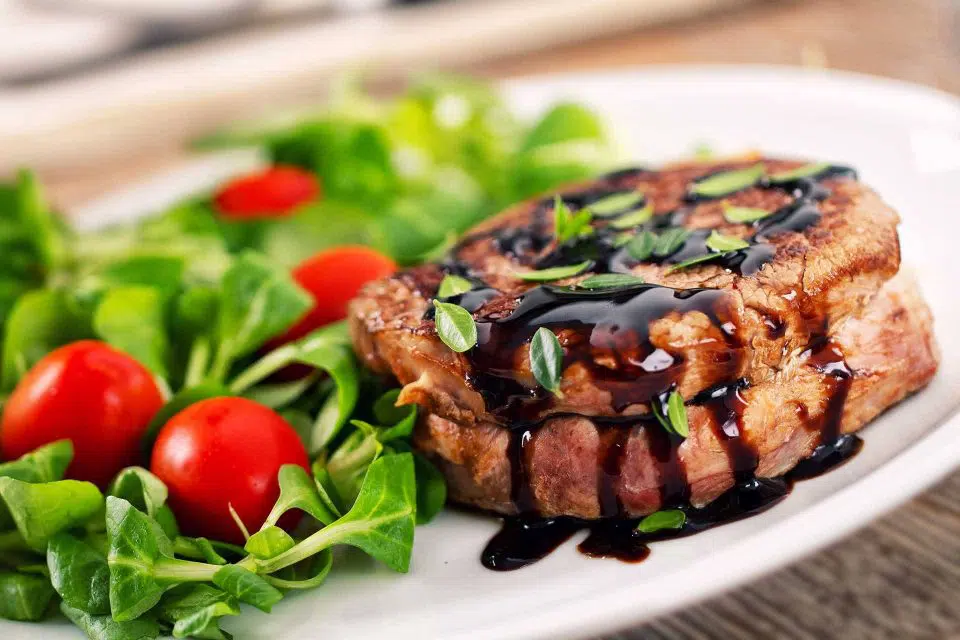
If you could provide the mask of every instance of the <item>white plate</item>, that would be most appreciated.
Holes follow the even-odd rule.
[[[914,268],[933,307],[944,357],[940,373],[926,390],[882,416],[864,432],[866,446],[854,460],[826,476],[800,484],[787,500],[763,515],[690,538],[655,544],[650,559],[636,566],[578,555],[572,542],[536,565],[511,573],[492,573],[479,566],[479,552],[498,526],[492,519],[450,512],[418,531],[411,574],[399,576],[357,555],[346,555],[321,590],[290,596],[269,616],[250,611],[224,625],[242,638],[461,638],[549,638],[591,635],[635,624],[727,589],[796,560],[848,534],[931,485],[960,462],[960,339],[954,329],[960,322],[960,309],[955,286],[960,219],[960,108],[954,98],[928,89],[855,75],[766,68],[671,68],[593,75],[543,77],[507,84],[506,90],[519,109],[531,113],[560,98],[589,102],[611,119],[626,150],[637,159],[657,161],[684,154],[704,140],[722,152],[756,148],[775,154],[807,156],[852,164],[903,215],[903,259]],[[85,210],[98,220],[152,208],[224,170],[209,161]],[[41,631],[48,638],[78,638],[64,622],[42,626],[0,624],[0,636],[19,640]]]

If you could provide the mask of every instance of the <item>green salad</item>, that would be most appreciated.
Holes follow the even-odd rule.
[[[91,639],[120,640],[158,637],[226,638],[221,619],[241,614],[242,602],[268,613],[290,591],[318,588],[337,564],[336,548],[353,548],[402,573],[409,569],[415,526],[431,521],[444,506],[446,490],[441,472],[410,446],[417,408],[398,403],[399,389],[363,368],[354,355],[344,320],[346,304],[364,282],[441,254],[461,232],[510,203],[604,171],[616,162],[602,124],[588,108],[560,103],[531,123],[512,113],[493,89],[472,80],[435,76],[418,81],[400,97],[378,101],[345,82],[324,109],[293,120],[226,129],[196,143],[202,149],[256,145],[269,157],[269,167],[186,199],[143,221],[87,233],[73,232],[45,200],[35,177],[25,170],[0,191],[0,619],[41,622],[58,609]]]

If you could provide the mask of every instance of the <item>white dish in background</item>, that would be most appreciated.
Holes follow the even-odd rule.
[[[859,455],[833,473],[799,484],[786,500],[761,516],[721,527],[690,538],[654,544],[650,558],[638,565],[586,558],[575,551],[575,539],[541,562],[510,574],[487,571],[479,563],[480,550],[498,527],[494,519],[449,511],[418,531],[411,573],[402,577],[356,554],[344,555],[325,586],[315,591],[291,595],[268,616],[251,610],[240,619],[225,619],[225,627],[242,638],[380,638],[387,632],[393,638],[548,638],[594,635],[636,624],[760,576],[835,541],[922,491],[960,464],[960,337],[954,329],[960,322],[960,304],[955,293],[956,254],[960,228],[960,109],[955,98],[924,88],[856,75],[754,67],[669,68],[590,75],[551,76],[508,83],[504,89],[519,109],[532,112],[557,99],[570,98],[593,105],[609,118],[628,154],[643,162],[676,158],[704,141],[722,153],[757,148],[769,153],[831,160],[850,164],[902,214],[903,261],[915,270],[934,312],[944,361],[930,387],[885,414],[862,433],[866,444]],[[86,222],[115,218],[117,210],[150,210],[196,186],[199,178],[222,175],[223,163],[207,161],[82,210]],[[39,625],[0,623],[0,636],[13,640],[81,637],[65,621]]]

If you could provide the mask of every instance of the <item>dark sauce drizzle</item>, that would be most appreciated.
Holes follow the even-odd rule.
[[[541,327],[555,328],[565,333],[565,367],[579,362],[589,370],[596,384],[611,394],[617,412],[633,404],[645,403],[668,390],[683,371],[681,356],[656,349],[649,340],[649,324],[671,312],[685,313],[698,310],[719,327],[732,327],[731,316],[723,292],[713,289],[694,289],[678,290],[651,284],[641,284],[634,287],[594,291],[548,286],[535,287],[524,294],[513,312],[505,318],[477,320],[478,344],[467,355],[471,364],[468,382],[481,393],[488,407],[495,407],[493,413],[515,423],[535,418],[552,398],[541,388],[529,389],[516,379],[515,353]],[[724,334],[734,355],[740,346],[732,334]],[[737,366],[732,354],[729,366]]]
[[[722,329],[731,349],[740,348],[719,291],[708,289],[675,290],[652,284],[613,290],[586,291],[542,285],[526,292],[510,316],[478,320],[478,345],[467,354],[472,366],[468,382],[483,395],[487,405],[511,424],[507,454],[511,467],[511,496],[519,515],[505,518],[503,527],[482,552],[482,564],[493,570],[513,570],[538,561],[584,528],[590,532],[577,548],[586,555],[637,562],[649,556],[651,542],[682,537],[766,511],[789,494],[796,481],[815,477],[845,462],[858,452],[863,442],[855,435],[840,435],[841,418],[852,375],[836,345],[824,340],[814,341],[807,353],[808,362],[829,379],[831,387],[827,406],[818,425],[820,443],[810,456],[782,478],[762,479],[754,475],[760,458],[744,431],[742,418],[746,405],[741,394],[749,384],[741,379],[705,390],[688,402],[707,408],[734,475],[734,487],[702,509],[689,505],[690,490],[678,451],[682,439],[666,431],[648,415],[612,418],[591,418],[600,428],[597,467],[597,488],[601,519],[593,521],[538,517],[526,465],[542,422],[533,421],[551,399],[542,390],[525,388],[514,377],[514,353],[541,326],[565,332],[566,366],[578,361],[588,367],[597,385],[611,393],[617,411],[636,403],[664,402],[685,364],[674,354],[658,353],[649,342],[649,324],[670,312],[701,311]],[[597,228],[592,236],[565,243],[542,255],[552,240],[549,231],[554,202],[552,196],[537,203],[529,227],[492,230],[464,238],[443,266],[446,271],[470,278],[469,270],[455,259],[462,247],[485,237],[493,238],[498,250],[538,269],[590,260],[593,273],[627,272],[638,263],[616,241],[621,232],[608,227]],[[775,234],[805,229],[821,220],[817,203],[831,194],[819,181],[831,178],[857,178],[852,168],[830,165],[817,175],[774,183],[764,178],[755,187],[787,191],[794,201],[755,223],[749,247],[718,257],[713,263],[749,276],[774,257],[775,249],[766,241]],[[643,428],[660,477],[661,507],[683,510],[687,520],[681,529],[645,534],[636,529],[639,519],[626,517],[619,499],[622,465],[632,431]],[[622,190],[648,169],[633,168],[605,174],[602,186],[562,195],[564,203],[574,211]],[[652,259],[671,264],[709,253],[705,243],[710,230],[697,230],[671,255]],[[474,313],[500,293],[472,277],[474,289],[449,300]],[[655,217],[640,228],[657,231],[682,224],[691,209],[684,207]],[[783,322],[777,317],[766,319],[770,336],[782,335]],[[691,204],[705,198],[687,197]]]

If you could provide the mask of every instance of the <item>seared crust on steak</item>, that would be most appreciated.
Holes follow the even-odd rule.
[[[899,268],[898,216],[870,189],[855,179],[840,177],[821,180],[830,194],[819,203],[820,221],[798,232],[779,233],[768,239],[776,254],[754,274],[742,275],[709,263],[668,273],[671,265],[640,262],[630,270],[648,282],[683,289],[706,287],[722,290],[721,323],[713,322],[701,312],[668,315],[651,323],[649,343],[676,358],[676,388],[686,399],[719,382],[744,377],[754,384],[774,379],[785,363],[806,349],[812,338],[859,311]],[[508,424],[512,418],[503,406],[488,407],[488,399],[470,381],[474,369],[469,355],[452,352],[437,338],[432,321],[426,317],[431,299],[449,267],[425,265],[368,285],[350,307],[351,332],[362,361],[377,372],[393,374],[404,387],[399,402],[419,404],[439,416],[464,423]],[[511,315],[521,296],[535,286],[514,276],[557,248],[551,240],[535,251],[537,238],[502,249],[502,234],[516,230],[531,230],[539,226],[548,239],[554,232],[550,199],[520,204],[474,229],[454,251],[458,268],[477,276],[497,291],[476,312],[478,318],[496,319]],[[752,225],[728,223],[723,216],[723,204],[772,210],[791,204],[794,198],[785,190],[753,187],[716,200],[690,204],[683,200],[691,180],[720,171],[746,167],[758,161],[754,158],[732,162],[680,165],[653,172],[642,171],[567,190],[574,201],[578,194],[639,189],[647,196],[658,219],[682,211],[682,226],[691,229],[715,228],[726,234],[747,238],[756,232]],[[596,369],[575,364],[565,369],[560,396],[537,403],[536,413],[524,416],[528,421],[566,412],[595,416],[629,415],[642,409],[616,402],[609,388],[596,384]],[[513,377],[523,388],[537,389],[524,347],[514,352]],[[793,168],[801,163],[765,159],[770,173]],[[723,324],[734,329],[736,341],[722,335]],[[602,355],[594,353],[593,364],[609,368]],[[623,380],[638,379],[631,371],[620,371]],[[581,282],[589,273],[559,283]],[[570,346],[562,330],[559,336],[564,347]]]
[[[844,434],[854,432],[909,394],[925,386],[939,366],[930,313],[911,277],[901,275],[887,284],[862,313],[845,321],[831,338],[842,350],[853,375],[839,427]],[[820,432],[809,427],[823,419],[836,381],[809,365],[809,353],[769,380],[741,391],[746,407],[742,417],[743,436],[760,458],[754,474],[759,477],[778,477],[791,469],[819,444]],[[523,454],[527,478],[537,511],[546,516],[567,515],[591,519],[601,516],[597,465],[609,430],[624,426],[606,427],[580,415],[547,419]],[[462,425],[430,414],[419,422],[414,441],[446,474],[451,500],[506,514],[517,513],[512,495],[512,463],[507,453],[511,435],[508,429],[490,424]],[[714,413],[702,406],[689,405],[690,436],[680,445],[678,453],[693,506],[707,504],[734,485],[735,470]],[[646,422],[630,428],[616,492],[626,515],[639,516],[651,513],[662,507],[662,464],[651,451],[648,429],[660,429]]]

